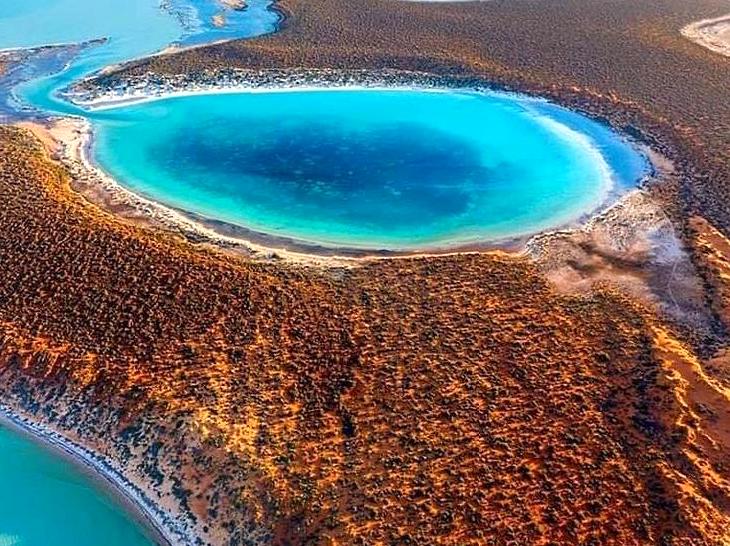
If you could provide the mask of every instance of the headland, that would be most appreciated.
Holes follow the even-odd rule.
[[[50,160],[27,130],[0,128],[0,180],[7,198],[0,210],[0,258],[4,264],[0,295],[2,393],[5,403],[112,459],[167,512],[192,522],[191,532],[209,544],[377,544],[592,543],[603,544],[724,544],[730,526],[728,353],[729,167],[726,59],[686,41],[676,29],[718,10],[715,0],[605,3],[600,1],[423,3],[365,0],[356,4],[327,0],[282,0],[287,19],[282,33],[257,40],[225,43],[138,61],[87,83],[83,89],[114,90],[137,82],[218,79],[230,70],[397,70],[488,81],[503,88],[540,95],[598,117],[658,150],[661,178],[578,229],[546,234],[529,242],[524,253],[474,252],[315,264],[275,259],[252,260],[167,224],[165,231],[121,202],[99,207],[73,189],[84,182],[64,155],[65,166]],[[65,142],[83,151],[84,134],[72,126]]]

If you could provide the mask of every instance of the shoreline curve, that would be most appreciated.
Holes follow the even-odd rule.
[[[22,123],[18,125],[33,133],[72,176],[72,190],[88,201],[123,221],[127,220],[178,234],[196,244],[207,244],[222,250],[228,250],[254,258],[318,266],[351,266],[370,259],[406,258],[489,252],[524,253],[533,240],[557,233],[572,231],[598,219],[652,182],[661,178],[662,174],[654,159],[664,157],[644,143],[638,151],[646,158],[648,170],[635,187],[621,191],[614,188],[595,209],[581,214],[574,220],[519,236],[430,248],[426,247],[402,250],[329,246],[309,243],[280,236],[270,235],[175,208],[138,194],[125,187],[95,164],[90,156],[92,133],[89,121],[84,118],[60,117],[49,127],[36,123]]]
[[[193,545],[196,537],[181,529],[176,529],[165,518],[169,516],[161,509],[136,485],[128,479],[105,458],[91,449],[73,441],[47,426],[37,421],[21,415],[5,405],[0,405],[0,425],[5,427],[29,439],[45,450],[61,457],[68,461],[77,469],[110,494],[135,522],[143,528],[148,538],[160,546]]]
[[[689,24],[681,29],[681,34],[693,42],[713,52],[717,53],[726,57],[730,57],[730,13],[716,18],[700,20]]]
[[[63,142],[64,163],[74,165],[92,176],[106,195],[102,200],[111,199],[150,212],[153,220],[160,221],[164,226],[191,232],[224,246],[234,245],[248,247],[255,254],[295,255],[348,258],[442,255],[462,252],[500,250],[520,251],[530,238],[549,231],[562,230],[583,224],[615,203],[620,196],[628,192],[630,188],[617,187],[614,180],[604,180],[600,199],[592,207],[559,215],[550,226],[530,228],[501,237],[472,237],[412,245],[344,244],[309,240],[292,236],[271,234],[173,206],[136,192],[116,180],[99,166],[92,157],[93,133],[90,122],[84,119],[78,126],[83,143]],[[245,73],[224,78],[223,83],[174,80],[150,85],[146,80],[135,81],[120,89],[98,87],[72,94],[72,102],[91,111],[101,111],[138,104],[199,95],[253,93],[280,93],[306,91],[352,91],[357,90],[418,91],[446,93],[456,90],[469,93],[498,93],[537,103],[552,103],[549,99],[518,92],[493,88],[490,84],[466,86],[461,81],[449,80],[447,85],[441,85],[443,78],[424,73],[376,72],[344,73],[340,71],[323,71],[319,75],[308,72],[291,74]],[[617,136],[629,144],[640,154],[646,165],[645,171],[635,184],[636,188],[653,176],[654,171],[647,145],[624,133],[616,132]],[[593,150],[603,161],[606,173],[610,177],[611,168],[600,153]],[[570,107],[566,109],[582,115],[587,115]],[[568,127],[567,131],[578,132]]]

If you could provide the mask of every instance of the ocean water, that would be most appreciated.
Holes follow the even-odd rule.
[[[545,102],[507,94],[458,91],[440,92],[420,90],[340,90],[328,90],[198,95],[153,101],[97,112],[93,117],[96,130],[95,159],[126,187],[162,203],[265,233],[318,244],[352,247],[406,249],[479,242],[522,235],[575,220],[604,202],[611,192],[635,183],[647,165],[631,145],[603,126],[577,114]]]
[[[0,427],[0,546],[150,546],[155,543],[143,533],[140,525],[129,516],[98,486],[65,459],[49,452],[23,436],[4,427]]]
[[[0,49],[23,48],[54,44],[72,44],[102,39],[107,42],[86,48],[67,65],[64,70],[38,74],[13,90],[20,103],[45,113],[84,115],[84,111],[59,98],[58,93],[74,82],[107,66],[156,53],[171,45],[188,46],[219,40],[255,36],[275,31],[281,17],[270,9],[273,0],[249,0],[247,11],[226,10],[218,0],[85,0],[3,0],[0,4]],[[213,23],[213,15],[222,14],[227,22],[222,28]]]

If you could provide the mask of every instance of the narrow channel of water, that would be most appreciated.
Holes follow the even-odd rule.
[[[0,3],[0,49],[29,48],[49,45],[75,44],[102,39],[106,42],[88,46],[69,60],[64,70],[58,71],[56,65],[40,63],[32,77],[14,89],[18,105],[33,108],[42,113],[86,115],[84,111],[58,97],[58,93],[74,82],[108,66],[159,52],[172,45],[183,47],[220,40],[257,36],[275,31],[281,16],[271,9],[273,0],[248,0],[246,10],[240,11],[225,8],[218,0],[125,0],[123,4],[116,0],[24,0]]]
[[[0,119],[15,119],[29,115],[86,115],[85,111],[62,100],[57,93],[71,83],[108,65],[154,53],[172,44],[186,46],[215,40],[256,35],[274,31],[280,17],[269,9],[272,0],[248,0],[249,9],[240,12],[226,9],[215,0],[105,0],[5,0],[0,3],[0,51],[60,44],[75,44],[101,39],[105,40],[82,48],[48,49],[30,57],[3,79],[5,87],[0,90]],[[108,492],[77,466],[10,429],[0,426],[0,546],[151,546],[153,541],[140,523],[130,516]]]

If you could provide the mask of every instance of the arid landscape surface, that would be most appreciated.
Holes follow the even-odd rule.
[[[346,266],[306,267],[276,260],[256,261],[124,218],[88,202],[73,190],[71,178],[27,128],[0,128],[0,355],[3,403],[115,461],[129,478],[206,544],[599,544],[722,545],[730,543],[730,374],[726,328],[730,319],[730,218],[726,204],[730,185],[729,60],[683,38],[678,30],[693,20],[721,16],[728,5],[719,1],[532,1],[436,4],[385,1],[284,0],[278,5],[288,16],[284,31],[269,37],[206,47],[143,61],[103,78],[102,85],[143,74],[196,74],[239,68],[410,70],[483,81],[543,95],[601,117],[643,139],[673,163],[672,176],[658,176],[644,192],[665,214],[684,256],[681,267],[661,265],[659,249],[615,244],[610,253],[598,236],[574,234],[544,243],[552,258],[497,252],[369,260]]]

